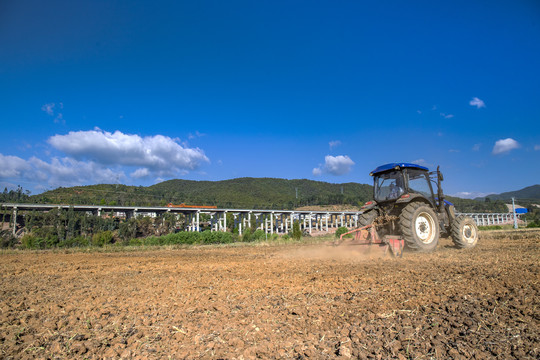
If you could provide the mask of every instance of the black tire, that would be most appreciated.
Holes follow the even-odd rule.
[[[452,239],[455,245],[459,248],[472,248],[476,246],[478,239],[478,229],[476,224],[472,218],[467,216],[458,216],[453,220],[450,231]]]
[[[371,210],[361,214],[358,219],[358,221],[359,227],[363,227],[372,224],[375,219],[378,215],[377,211],[373,210]]]
[[[418,202],[411,202],[403,208],[399,217],[399,225],[401,234],[408,248],[415,251],[428,252],[433,251],[437,246],[439,239],[439,221],[437,216],[433,209],[424,203]]]

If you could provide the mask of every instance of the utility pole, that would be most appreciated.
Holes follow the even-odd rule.
[[[515,199],[513,196],[512,201],[513,212],[514,224],[514,228],[516,229],[518,228],[516,212],[515,205]]]

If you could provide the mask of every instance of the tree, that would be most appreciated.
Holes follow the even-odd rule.
[[[302,232],[300,226],[300,224],[298,220],[295,220],[293,224],[292,234],[292,238],[295,240],[299,241],[300,240],[302,236]]]

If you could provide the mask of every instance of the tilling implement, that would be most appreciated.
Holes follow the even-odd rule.
[[[401,257],[404,247],[404,241],[401,237],[393,235],[385,235],[381,237],[377,232],[375,224],[371,224],[348,232],[341,235],[339,241],[335,241],[333,245],[337,246],[342,245],[350,246],[359,245],[369,245],[368,251],[375,249],[383,255],[387,255],[389,248],[395,257]],[[353,235],[352,239],[347,238],[347,235],[352,235]]]

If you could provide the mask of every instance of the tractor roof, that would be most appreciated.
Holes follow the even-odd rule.
[[[406,168],[412,168],[422,170],[429,171],[429,169],[423,166],[417,165],[418,164],[406,163],[390,163],[388,164],[382,165],[378,167],[369,174],[372,176],[381,173],[399,168],[399,169]]]

